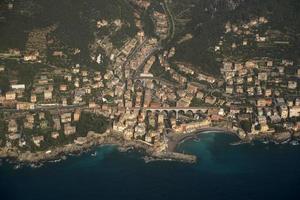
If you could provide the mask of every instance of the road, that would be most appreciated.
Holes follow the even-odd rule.
[[[162,6],[164,10],[167,14],[168,16],[169,14],[169,18],[171,23],[168,23],[172,25],[173,26],[169,28],[169,35],[168,39],[169,37],[168,41],[170,41],[174,38],[175,32],[175,23],[174,18],[169,8],[168,4],[168,0],[164,0],[164,3],[162,3]]]

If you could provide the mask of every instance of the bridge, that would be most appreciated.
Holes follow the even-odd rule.
[[[138,107],[130,109],[130,110],[135,111],[142,111],[156,113],[169,113],[174,112],[176,115],[176,117],[177,119],[180,112],[186,113],[185,114],[189,112],[193,114],[200,113],[204,114],[205,113],[206,113],[208,109],[213,108],[215,107],[204,106],[202,107],[156,107],[158,108],[150,107]]]

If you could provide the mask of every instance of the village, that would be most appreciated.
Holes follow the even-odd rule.
[[[236,42],[230,45],[231,50],[254,43],[262,45],[270,39],[266,36],[257,33],[252,29],[269,22],[263,16],[240,26],[228,22],[224,28],[224,36],[214,48],[215,53],[222,56],[221,76],[216,76],[203,72],[190,63],[169,61],[176,52],[176,46],[165,50],[162,43],[169,37],[170,25],[168,13],[154,11],[152,15],[155,27],[156,37],[146,36],[141,25],[139,13],[136,13],[136,25],[139,29],[136,35],[125,42],[121,48],[114,47],[109,38],[103,38],[93,46],[91,58],[100,65],[102,54],[98,54],[96,50],[101,47],[109,59],[107,70],[97,70],[79,64],[63,67],[48,65],[37,72],[28,85],[9,75],[9,89],[0,93],[1,131],[0,146],[3,156],[7,152],[14,150],[21,152],[29,151],[33,152],[46,151],[65,145],[73,144],[79,146],[88,143],[92,135],[103,134],[107,137],[114,137],[131,144],[135,142],[145,145],[155,153],[168,152],[170,141],[179,136],[193,134],[200,130],[218,129],[235,134],[242,140],[249,141],[259,138],[267,138],[279,143],[300,138],[300,98],[299,89],[300,71],[299,64],[292,60],[284,58],[255,57],[247,59],[225,56],[228,50],[224,37],[228,34],[234,34],[245,39],[240,44]],[[30,45],[29,51],[23,52],[15,48],[0,54],[2,60],[11,59],[30,64],[45,62],[45,46],[40,47],[43,51],[33,49],[35,45]],[[117,29],[123,25],[122,20],[115,20],[111,23],[99,18],[95,25],[99,29],[112,24]],[[0,74],[14,74],[10,68],[4,64],[0,66]],[[135,5],[146,10],[150,5],[148,1],[135,1]],[[158,62],[160,74],[168,74],[166,79],[151,72]],[[63,57],[63,52],[53,51],[52,56]],[[273,40],[276,44],[287,45],[288,41]],[[28,43],[33,43],[31,36]],[[42,35],[42,41],[47,39]]]

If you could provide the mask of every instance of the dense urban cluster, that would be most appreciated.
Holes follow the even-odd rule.
[[[226,23],[225,31],[218,44],[212,48],[222,64],[221,77],[201,72],[198,67],[188,63],[171,60],[177,51],[175,47],[165,49],[162,43],[172,35],[171,18],[167,2],[162,2],[159,10],[152,9],[151,15],[156,36],[147,36],[143,30],[140,10],[147,10],[151,5],[150,1],[140,0],[130,1],[137,10],[134,14],[136,26],[138,30],[134,37],[128,39],[118,48],[109,37],[96,37],[91,47],[90,58],[98,64],[103,64],[103,57],[110,58],[105,71],[78,64],[62,67],[49,65],[45,51],[47,44],[51,44],[51,38],[46,37],[48,33],[55,29],[55,26],[42,30],[34,30],[29,34],[26,51],[12,49],[0,54],[3,60],[13,59],[26,64],[45,64],[46,67],[40,68],[29,83],[22,82],[14,77],[14,71],[4,63],[0,68],[0,75],[9,74],[9,90],[0,89],[1,120],[0,143],[5,152],[11,149],[32,150],[48,150],[55,146],[73,144],[81,146],[86,143],[91,134],[105,134],[109,137],[116,137],[123,141],[142,143],[156,152],[165,152],[169,150],[169,144],[173,137],[213,128],[236,133],[242,140],[250,140],[257,137],[269,137],[281,142],[291,138],[300,136],[300,108],[299,85],[300,72],[299,65],[292,60],[282,57],[274,58],[268,57],[233,55],[235,51],[246,51],[245,48],[275,48],[271,45],[288,45],[293,42],[287,37],[283,36],[283,40],[278,39],[282,34],[269,30],[263,32],[258,28],[269,22],[264,16],[243,24]],[[108,27],[112,32],[120,30],[126,24],[121,20],[98,19],[94,25],[98,31]],[[63,59],[65,55],[63,51],[53,50],[51,56]],[[80,49],[75,49],[73,55],[79,54]]]

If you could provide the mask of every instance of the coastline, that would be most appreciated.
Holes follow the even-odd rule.
[[[0,149],[0,160],[7,160],[13,164],[22,165],[38,165],[47,162],[55,162],[65,158],[68,155],[81,155],[82,153],[92,151],[93,148],[109,145],[117,147],[119,152],[126,152],[131,149],[142,150],[145,154],[144,159],[145,163],[157,161],[173,161],[193,164],[197,162],[197,156],[178,152],[177,149],[178,145],[188,140],[199,137],[199,135],[212,133],[216,134],[226,134],[236,136],[240,140],[234,144],[251,143],[249,142],[265,139],[269,142],[277,143],[274,137],[269,135],[241,138],[237,132],[227,128],[217,127],[206,127],[188,133],[178,134],[170,133],[172,134],[167,136],[168,140],[167,150],[162,152],[158,152],[152,147],[139,141],[125,141],[120,135],[107,132],[103,134],[91,133],[88,134],[86,143],[80,145],[75,143],[53,148],[47,151],[31,152],[27,151],[23,153],[16,149],[5,149],[7,148]],[[284,144],[285,140],[278,143]]]
[[[27,151],[25,152],[21,152],[16,149],[0,149],[0,160],[6,160],[10,163],[17,165],[30,165],[37,166],[47,162],[55,162],[59,161],[69,155],[80,155],[85,152],[91,152],[93,148],[98,147],[109,145],[113,146],[117,146],[119,152],[126,152],[131,149],[142,150],[145,154],[145,158],[147,157],[153,161],[157,161],[161,160],[168,161],[176,161],[190,163],[196,163],[196,156],[191,155],[187,155],[175,152],[156,152],[153,148],[149,146],[144,143],[137,141],[126,141],[121,137],[115,134],[98,134],[94,133],[88,135],[86,143],[81,145],[75,144],[76,143],[65,145],[60,147],[56,147],[47,151],[31,152]],[[145,161],[147,163],[146,158]]]
[[[168,139],[168,151],[173,152],[175,152],[177,148],[178,145],[186,141],[187,140],[197,137],[198,135],[205,134],[209,134],[209,132],[224,134],[234,135],[237,136],[242,142],[242,139],[238,136],[237,132],[234,131],[227,128],[215,127],[208,127],[206,128],[198,129],[194,131],[189,133],[179,134],[172,134]]]

